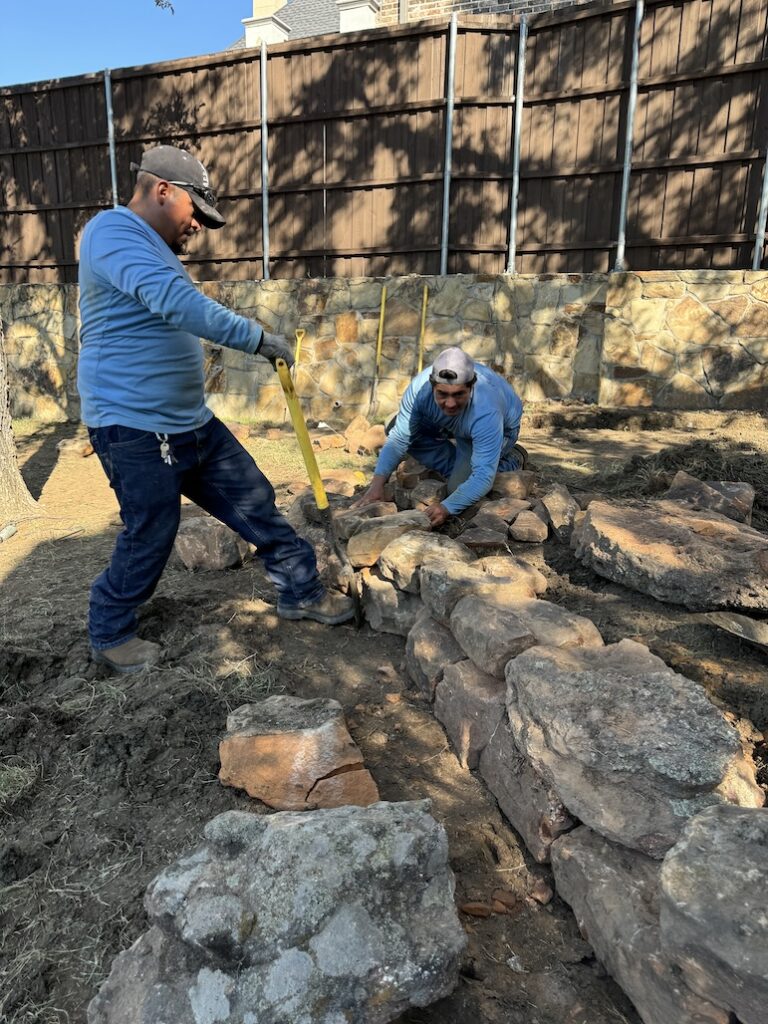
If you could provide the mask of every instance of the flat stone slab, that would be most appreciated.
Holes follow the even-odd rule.
[[[754,488],[747,482],[703,481],[681,470],[675,476],[664,498],[685,502],[696,509],[705,509],[717,512],[736,521],[750,524],[755,494]]]
[[[526,543],[542,543],[547,540],[549,533],[548,519],[535,509],[520,512],[509,527],[509,536],[516,541]]]
[[[365,617],[372,628],[380,632],[391,633],[402,636],[407,636],[414,624],[419,613],[424,605],[418,595],[402,591],[391,582],[378,575],[376,571],[364,570],[361,574],[362,605]]]
[[[459,541],[440,534],[419,532],[410,532],[402,535],[389,543],[378,558],[378,568],[381,575],[402,590],[418,595],[420,587],[419,570],[424,563],[432,564],[454,562],[468,564],[474,561],[475,555]]]
[[[149,886],[144,902],[152,928],[114,960],[109,976],[88,1008],[87,1024],[235,1024],[364,1021],[368,1024],[388,1024],[413,1007],[424,1007],[450,993],[456,984],[466,939],[454,906],[454,879],[448,861],[447,837],[424,801],[321,810],[308,814],[285,812],[267,816],[230,811],[207,823],[203,845],[162,872]]]
[[[349,734],[341,705],[333,699],[306,700],[286,695],[275,695],[261,702],[241,706],[227,717],[227,732],[219,746],[221,766],[218,779],[225,785],[241,789],[272,807],[283,810],[308,810],[352,804],[364,806],[378,801],[379,795],[375,782],[364,765],[361,753]]]
[[[484,499],[479,503],[479,513],[484,513],[500,517],[505,520],[508,524],[515,519],[520,512],[531,509],[531,500],[515,498],[500,498],[488,500]]]
[[[480,670],[472,661],[464,660],[445,668],[442,679],[436,686],[434,712],[436,717],[444,727],[462,767],[472,769],[477,767],[480,755],[505,714],[506,686],[497,679]]]
[[[714,625],[762,649],[768,653],[768,622],[755,620],[747,616],[729,612],[712,612],[707,615],[707,620]]]
[[[480,754],[479,771],[489,789],[496,799],[502,812],[521,836],[534,859],[540,863],[548,862],[553,841],[562,833],[572,828],[574,823],[555,791],[535,770],[528,759],[519,751],[512,734],[505,714]]]
[[[763,804],[763,794],[755,780],[755,767],[738,734],[711,703],[700,685],[673,671],[642,645],[626,639],[611,646],[586,648],[532,647],[507,663],[507,710],[516,744],[557,793],[572,815],[610,840],[660,859],[679,838],[687,819],[710,805],[727,802],[755,808]]]
[[[661,868],[661,933],[663,950],[676,961],[688,986],[702,996],[733,1012],[742,1024],[765,1024],[768,1010],[768,810],[721,806],[709,808],[688,822],[680,840],[668,853]]]
[[[518,579],[523,575],[528,581],[535,594],[540,595],[546,592],[548,584],[546,577],[542,573],[523,558],[515,555],[506,554],[500,555],[483,556],[474,563],[475,567],[492,576]]]
[[[583,826],[556,839],[552,846],[552,866],[558,893],[572,908],[580,929],[593,948],[598,959],[632,1001],[645,1024],[729,1024],[729,1013],[692,992],[661,947],[658,898],[660,863],[641,854],[612,843]]]
[[[490,498],[508,498],[525,499],[529,496],[537,481],[535,472],[522,470],[506,472],[497,472],[490,493]]]
[[[558,647],[602,647],[603,640],[596,626],[589,620],[550,602],[532,599],[511,600],[500,606],[490,603],[484,596],[468,595],[456,604],[450,618],[450,629],[462,648],[477,666],[492,675],[503,679],[507,662],[529,648],[538,645]]]
[[[363,520],[349,539],[347,547],[347,554],[350,562],[356,568],[373,566],[389,543],[403,534],[414,531],[430,532],[431,524],[425,513],[418,511],[405,511],[391,515]]]
[[[407,637],[405,653],[405,664],[409,677],[417,688],[430,700],[434,699],[435,688],[443,676],[445,668],[457,662],[465,659],[466,655],[453,636],[449,629],[435,620],[427,608],[422,607]]]
[[[675,501],[592,501],[571,538],[576,556],[600,575],[663,601],[683,605],[693,610],[713,610],[717,609],[768,610],[768,536],[716,513],[688,508]]]
[[[382,502],[374,502],[356,509],[347,509],[334,514],[334,524],[338,538],[346,541],[356,532],[363,522],[369,520],[397,514],[397,507],[394,502],[380,501]]]

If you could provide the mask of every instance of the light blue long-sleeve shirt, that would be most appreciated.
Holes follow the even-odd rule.
[[[253,354],[262,342],[263,330],[258,324],[238,315],[200,293],[175,254],[152,227],[128,208],[119,207],[98,214],[87,224],[81,240],[79,273],[81,322],[78,388],[82,399],[82,420],[90,427],[120,425],[163,433],[175,433],[199,428],[214,415],[204,404],[204,359],[200,338]]]
[[[477,378],[470,401],[458,415],[450,416],[441,411],[434,398],[429,378],[431,367],[426,369],[411,381],[403,397],[394,426],[378,458],[374,473],[388,477],[405,457],[416,438],[452,437],[471,444],[471,474],[442,504],[452,516],[475,503],[491,489],[502,451],[517,440],[523,411],[522,401],[512,387],[498,374],[479,363],[475,363]]]

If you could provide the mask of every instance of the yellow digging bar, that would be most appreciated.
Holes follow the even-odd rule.
[[[427,306],[429,290],[427,285],[424,285],[423,292],[422,313],[418,349],[418,354],[417,373],[421,373],[423,366],[424,345],[426,324],[426,320]]]
[[[294,367],[294,374],[299,364],[302,344],[306,331],[302,327],[295,330],[295,338]]]

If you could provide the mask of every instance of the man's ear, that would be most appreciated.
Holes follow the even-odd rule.
[[[155,195],[157,200],[160,205],[163,205],[170,196],[172,189],[172,187],[169,182],[160,179],[155,186]]]

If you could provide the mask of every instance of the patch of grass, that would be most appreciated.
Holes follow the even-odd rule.
[[[17,760],[15,764],[10,758],[0,765],[0,810],[5,810],[9,808],[25,793],[33,786],[40,773],[40,765],[36,762]]]

